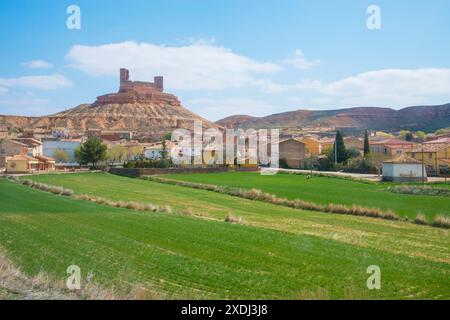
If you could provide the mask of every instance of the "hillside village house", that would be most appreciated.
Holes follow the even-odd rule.
[[[9,139],[5,140],[3,140],[0,144],[0,157],[12,156],[22,154],[28,154],[28,146],[25,144],[21,142]]]
[[[6,139],[8,136],[8,131],[9,130],[5,129],[0,128],[0,139]]]
[[[286,140],[280,141],[279,146],[279,154],[280,162],[284,162],[288,167],[293,168],[300,168],[302,163],[305,158],[306,150],[306,144],[296,139],[291,138]]]
[[[40,156],[32,157],[28,155],[23,154],[21,155],[15,155],[10,157],[6,157],[6,165],[5,165],[7,173],[32,173],[36,171],[51,171],[55,170],[55,163],[54,159],[44,156]]]
[[[448,174],[449,167],[450,163],[450,138],[444,138],[439,140],[431,141],[427,142],[422,145],[416,147],[408,152],[407,151],[407,155],[424,163],[430,175],[435,175]]]
[[[146,146],[144,149],[144,154],[145,158],[150,159],[159,159],[162,157],[163,149],[162,144],[152,144],[154,145]],[[166,146],[167,150],[165,151],[169,152],[167,145]]]
[[[364,140],[365,139],[351,136],[349,137],[345,137],[344,140],[345,147],[348,149],[352,148],[355,149],[359,150],[362,153],[364,149]]]
[[[30,173],[36,171],[50,171],[55,169],[55,163],[54,159],[42,155],[42,143],[36,139],[28,138],[18,138],[13,140],[11,139],[5,140],[0,143],[0,166],[6,168],[6,172],[11,173]]]
[[[394,138],[378,141],[373,141],[369,142],[370,152],[375,153],[382,154],[393,157],[398,156],[404,154],[408,151],[412,150],[416,145],[416,143],[412,142],[405,141]]]
[[[320,140],[312,137],[305,137],[300,140],[300,141],[305,144],[305,153],[309,155],[320,155],[326,153],[328,149],[333,147],[334,143],[334,139],[324,139]]]
[[[39,155],[43,155],[43,143],[40,141],[36,139],[32,138],[16,138],[13,140],[20,142],[24,144],[28,147],[28,155],[32,156],[34,157]]]
[[[427,180],[427,176],[426,169],[423,167],[422,162],[403,154],[393,159],[383,162],[383,181],[402,182],[419,182]]]

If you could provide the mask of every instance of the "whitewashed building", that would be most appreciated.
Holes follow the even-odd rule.
[[[421,182],[422,180],[426,181],[427,179],[426,169],[421,162],[405,155],[401,155],[393,159],[383,162],[383,181],[404,182]]]

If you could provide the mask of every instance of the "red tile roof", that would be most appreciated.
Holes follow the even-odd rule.
[[[407,145],[411,146],[416,144],[414,142],[406,141],[395,138],[391,138],[391,139],[382,140],[380,141],[370,142],[371,145]]]
[[[385,161],[383,163],[402,164],[421,164],[421,161],[419,161],[408,156],[404,155],[401,155],[393,159]]]
[[[446,144],[446,143],[450,144],[450,139],[448,136],[447,138],[443,138],[435,140],[424,142],[424,144]]]
[[[27,155],[13,155],[15,156],[7,157],[6,156],[6,161],[25,161],[38,162],[38,159],[35,158]]]
[[[446,148],[446,145],[444,144],[423,144],[423,148],[422,150],[422,145],[417,146],[410,151],[413,152],[419,153],[423,151],[424,152],[436,152],[442,150]]]
[[[43,162],[55,162],[55,158],[54,160],[53,158],[41,155],[37,155],[39,156],[35,156],[36,159]]]

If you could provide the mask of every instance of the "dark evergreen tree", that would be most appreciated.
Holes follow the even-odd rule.
[[[364,143],[364,156],[366,156],[370,153],[370,149],[369,140],[368,132],[369,131],[365,130]]]
[[[75,151],[75,156],[78,161],[83,164],[91,164],[96,169],[98,162],[103,161],[107,159],[107,146],[101,142],[101,140],[95,137],[91,137],[84,143]]]
[[[335,160],[337,157],[337,163],[341,163],[347,160],[347,155],[344,142],[343,137],[339,130],[338,130],[336,134],[335,143],[333,147],[333,155]]]

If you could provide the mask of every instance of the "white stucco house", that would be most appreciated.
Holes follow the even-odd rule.
[[[421,162],[405,155],[401,155],[393,159],[383,162],[383,181],[404,182],[421,182],[423,177],[424,181],[427,181],[426,169]]]

